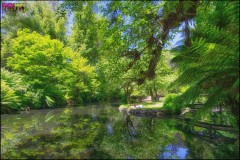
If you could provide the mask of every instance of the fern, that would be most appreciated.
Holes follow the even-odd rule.
[[[46,100],[45,98],[46,103],[49,107],[53,107],[53,106],[55,102],[55,101],[48,96],[45,96]]]
[[[1,106],[3,107],[5,107],[3,106],[8,107],[12,109],[16,109],[20,107],[20,100],[18,96],[16,96],[15,91],[7,85],[5,81],[3,80],[1,80]]]
[[[190,87],[178,98],[178,103],[191,103],[191,100],[195,100],[203,94],[207,96],[207,99],[204,106],[200,111],[198,115],[203,115],[200,113],[206,113],[218,104],[225,102],[225,107],[231,110],[236,107],[231,100],[235,101],[234,103],[239,104],[239,24],[238,19],[239,3],[236,8],[236,2],[232,3],[224,2],[210,2],[211,5],[209,5],[205,8],[199,8],[199,14],[196,20],[196,28],[192,30],[191,42],[192,42],[190,47],[177,47],[181,49],[172,61],[180,67],[182,72],[180,76],[172,85],[181,87],[186,86]],[[239,120],[239,113],[232,112]],[[221,11],[216,10],[221,8]]]

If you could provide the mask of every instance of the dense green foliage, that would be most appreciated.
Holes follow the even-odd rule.
[[[75,100],[79,103],[91,96],[96,89],[97,81],[93,78],[95,77],[93,71],[94,67],[86,64],[88,61],[75,53],[71,51],[71,49],[64,46],[60,41],[56,40],[51,40],[49,36],[42,36],[35,32],[30,33],[29,30],[18,31],[18,37],[13,40],[12,45],[12,57],[8,57],[7,62],[7,67],[16,72],[20,73],[25,84],[29,85],[23,89],[28,90],[24,95],[32,99],[32,104],[21,103],[24,105],[29,105],[33,107],[39,108],[47,106],[52,107],[55,102],[57,106],[65,103],[69,99]],[[19,86],[21,82],[15,81],[9,77],[8,72],[4,71],[3,77],[9,84],[14,83],[18,84],[11,84],[14,86],[18,85]],[[74,90],[78,90],[82,94],[77,96]],[[20,89],[15,87],[15,90],[19,92]],[[36,95],[28,95],[32,93]],[[87,94],[91,92],[91,95]],[[64,95],[68,95],[67,97]]]
[[[5,81],[1,81],[1,106],[5,106],[8,105],[14,108],[15,110],[19,105],[19,98],[20,97],[16,96],[15,91],[6,84]]]
[[[66,21],[66,15],[62,14],[58,12],[60,5],[57,3],[51,2],[42,1],[38,2],[28,2],[24,4],[25,8],[24,12],[12,12],[8,11],[1,24],[2,28],[5,30],[4,35],[5,36],[10,38],[11,37],[12,38],[17,36],[17,31],[20,29],[28,28],[29,29],[45,35],[49,35],[53,39],[58,39],[62,41],[65,41],[66,37],[66,25],[65,27]]]
[[[97,158],[87,155],[88,151],[103,159],[116,157],[124,159],[139,158],[165,158],[151,153],[158,153],[162,156],[166,149],[165,145],[176,139],[174,145],[181,145],[182,138],[190,148],[188,158],[239,158],[239,135],[237,141],[228,145],[223,144],[215,150],[204,142],[198,140],[188,141],[178,127],[182,125],[190,131],[197,120],[218,125],[232,125],[234,131],[239,132],[239,1],[201,1],[197,0],[185,1],[75,1],[66,0],[49,2],[45,1],[24,1],[25,11],[6,10],[1,19],[1,114],[8,113],[18,113],[22,110],[64,107],[103,102],[118,102],[126,104],[130,108],[131,104],[143,104],[143,111],[155,109],[144,105],[150,96],[153,106],[162,107],[153,101],[159,101],[172,115],[180,115],[185,118],[195,118],[189,123],[176,123],[174,119],[159,121],[152,119],[136,119],[133,123],[128,115],[125,121],[118,121],[124,117],[107,110],[101,111],[99,117],[95,116],[97,111],[86,110],[93,115],[79,115],[67,108],[62,112],[49,112],[43,119],[41,114],[26,122],[14,118],[14,124],[7,123],[10,127],[3,126],[3,147],[4,157],[23,158],[44,158],[48,154],[50,158],[62,158],[66,155],[70,158]],[[232,138],[237,138],[235,134],[217,131],[218,136],[225,136]],[[181,114],[187,107],[193,107],[190,113]],[[194,127],[201,135],[207,131]],[[162,112],[156,112],[154,116],[161,117]],[[28,118],[28,112],[20,114]],[[45,126],[49,122],[53,122],[49,128]],[[45,134],[35,135],[37,131]],[[200,149],[208,154],[199,153]],[[28,131],[35,136],[30,137]],[[200,108],[194,108],[197,103]],[[21,137],[27,141],[21,141]],[[179,158],[175,156],[167,158]]]
[[[48,35],[53,39],[57,39],[65,43],[67,42],[66,35],[66,15],[60,14],[61,13],[56,11],[58,11],[59,4],[52,2],[51,1],[52,5],[48,4],[50,3],[45,1],[41,2],[30,2],[24,3],[25,7],[25,11],[23,12],[14,12],[8,11],[3,19],[1,19],[1,29],[2,27],[1,34],[1,47],[2,45],[1,52],[1,67],[4,67],[6,64],[6,58],[10,56],[12,56],[12,46],[11,48],[12,39],[17,37],[17,31],[26,28],[30,29],[30,31],[35,31],[40,34],[43,35]]]
[[[175,102],[177,97],[177,94],[168,94],[165,98],[163,108],[168,110],[171,114],[180,114],[181,112],[181,108],[182,110],[183,106],[182,104],[178,104]]]
[[[195,27],[192,31],[191,40],[191,47],[184,47],[178,55],[178,56],[173,59],[179,66],[182,70],[181,74],[173,85],[182,86],[188,86],[188,88],[181,96],[178,103],[193,103],[199,97],[203,96],[207,99],[203,108],[204,113],[210,110],[214,107],[220,105],[226,109],[231,110],[234,115],[239,118],[239,13],[239,2],[230,2],[211,2],[208,4],[198,8],[198,13],[196,17]]]
[[[1,71],[1,106],[4,107],[9,107],[14,110],[21,109],[19,108],[24,107],[21,105],[28,105],[31,101],[35,101],[34,100],[33,92],[32,94],[29,90],[29,86],[28,84],[24,82],[23,77],[18,73],[16,73],[10,72],[2,68]]]
[[[120,101],[128,103],[148,95],[152,97],[152,101],[158,100],[159,96],[164,96],[169,93],[182,94],[176,98],[167,98],[166,105],[170,110],[178,112],[186,105],[192,104],[203,98],[200,102],[205,104],[202,110],[203,115],[218,105],[233,113],[239,119],[239,110],[239,24],[238,20],[239,2],[226,2],[172,1],[127,2],[123,1],[96,2],[98,1],[86,2],[65,1],[60,3],[56,2],[26,2],[26,10],[22,12],[7,11],[1,25],[2,31],[1,66],[5,73],[1,76],[2,86],[2,103],[6,106],[17,109],[27,107],[33,108],[54,107],[68,104],[107,101]],[[169,48],[177,32],[183,34],[182,44],[173,49]],[[73,18],[70,35],[65,33],[69,26],[68,21],[71,13]],[[11,81],[11,76],[15,77],[19,81]]]

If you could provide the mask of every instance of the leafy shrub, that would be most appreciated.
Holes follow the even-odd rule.
[[[178,98],[177,94],[168,94],[165,99],[164,101],[163,108],[167,110],[172,114],[180,114],[181,112],[182,106],[177,104],[176,102],[177,96]]]
[[[53,106],[55,102],[55,101],[50,98],[49,96],[45,96],[46,100],[45,100],[48,107],[53,107]]]
[[[12,48],[12,56],[7,58],[7,66],[12,71],[17,73],[23,77],[24,83],[28,85],[26,90],[34,93],[27,94],[26,101],[33,99],[33,103],[27,103],[27,105],[33,105],[34,108],[40,108],[53,105],[53,100],[55,106],[65,104],[64,96],[68,91],[69,96],[73,97],[72,100],[81,103],[90,101],[97,91],[99,83],[96,79],[95,69],[96,68],[88,64],[88,60],[82,57],[77,53],[72,51],[69,47],[64,47],[63,43],[55,39],[52,39],[48,36],[43,36],[35,32],[30,33],[30,29],[18,30],[18,37],[13,40],[11,48]]]
[[[8,86],[4,80],[1,80],[1,107],[7,107],[13,109],[18,109],[20,105],[20,100],[18,96],[16,95],[14,90]]]
[[[11,109],[19,109],[23,107],[27,106],[31,108],[40,108],[41,104],[40,103],[42,94],[39,94],[38,90],[33,90],[32,88],[29,84],[28,85],[24,79],[24,76],[16,72],[11,72],[4,68],[1,68],[1,81],[4,83],[0,85],[4,88],[1,88],[1,95],[2,101],[10,102],[9,101],[15,102],[14,103],[8,103],[11,107]],[[18,98],[17,102],[19,103],[15,103],[16,96]],[[5,104],[6,106],[6,103],[4,102]]]

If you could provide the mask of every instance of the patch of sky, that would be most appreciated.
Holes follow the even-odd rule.
[[[71,12],[68,14],[67,23],[67,31],[66,35],[69,36],[70,36],[72,32],[73,20],[73,12]]]
[[[104,16],[104,10],[105,12],[107,10],[107,6],[108,2],[104,1],[100,1],[96,2],[96,3],[93,7],[93,11],[97,14],[101,16]]]
[[[169,42],[166,46],[166,49],[170,49],[168,50],[175,48],[175,47],[183,45],[183,40],[185,37],[184,32],[183,34],[183,30],[185,26],[185,24],[183,23],[177,28],[172,30],[169,34],[170,37],[172,37],[172,40],[171,38]],[[190,29],[194,29],[195,27],[195,22],[194,20],[190,20],[189,23],[189,27]]]
[[[156,0],[152,0],[152,4],[155,5],[163,4],[162,3],[162,1]]]

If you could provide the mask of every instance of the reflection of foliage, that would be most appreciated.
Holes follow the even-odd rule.
[[[45,117],[45,122],[47,122],[51,120],[55,115],[52,114],[52,112],[49,112]]]
[[[140,121],[134,118],[133,120],[132,118],[133,125],[138,132],[139,134],[133,133],[132,136],[133,141],[128,141],[127,136],[129,137],[129,134],[127,129],[122,129],[123,122],[117,122],[115,126],[114,127],[115,132],[114,136],[105,137],[102,141],[100,148],[102,148],[105,152],[110,153],[113,157],[117,155],[119,156],[117,158],[125,159],[128,155],[132,158],[143,158],[147,159],[152,158],[156,158],[159,148],[163,148],[165,144],[169,143],[174,138],[171,133],[174,133],[174,131],[167,127],[172,126],[170,125],[164,124],[165,121],[159,121],[155,124],[154,122],[154,124],[156,128],[155,133],[152,133],[149,129],[149,127],[145,124],[149,124],[149,123],[148,119],[144,119]],[[118,151],[121,150],[121,152]]]
[[[191,157],[192,159],[192,157],[198,159],[213,159],[215,158],[212,152],[213,152],[213,150],[212,146],[207,143],[206,143],[203,141],[199,140],[196,138],[189,136],[187,140],[187,145],[189,149],[189,157],[185,157],[187,158]]]
[[[13,152],[7,152],[3,154],[3,157],[22,158],[44,158],[46,154],[50,158],[60,158],[64,157],[69,154],[71,158],[85,158],[89,157],[88,152],[93,152],[94,150],[90,148],[93,147],[96,138],[98,138],[101,126],[99,121],[93,121],[90,116],[84,115],[72,115],[72,110],[66,108],[60,115],[58,119],[54,117],[52,112],[50,112],[45,116],[46,120],[42,123],[49,124],[47,123],[51,122],[57,126],[53,128],[50,130],[46,128],[44,134],[36,135],[29,138],[25,137],[27,139],[20,143],[11,144],[16,145],[18,149],[14,150],[10,150]],[[41,124],[39,127],[39,121],[36,121],[36,119],[32,119],[32,120],[24,125],[24,128],[28,128],[28,133],[35,133],[35,129],[39,130],[41,128]],[[16,133],[7,132],[4,134],[5,138],[4,144],[8,141],[9,143],[8,137],[12,138],[13,137],[17,138]],[[14,138],[10,141],[14,143]],[[27,146],[31,145],[31,149]],[[39,146],[39,142],[42,144]]]
[[[70,158],[75,159],[79,158],[84,159],[94,158],[106,159],[119,158],[124,159],[129,157],[131,158],[156,159],[164,153],[166,146],[171,145],[177,147],[188,147],[188,156],[185,158],[215,158],[219,157],[224,158],[234,157],[235,152],[234,149],[235,145],[215,146],[195,137],[185,134],[177,128],[178,121],[174,119],[156,119],[140,118],[132,116],[131,119],[132,124],[129,125],[129,131],[131,131],[132,139],[130,139],[129,134],[126,128],[126,116],[119,113],[117,115],[116,111],[108,108],[100,111],[94,110],[90,111],[97,115],[93,117],[86,114],[76,114],[77,108],[68,108],[60,111],[56,109],[50,112],[27,116],[25,115],[18,115],[17,119],[11,119],[10,117],[4,120],[2,128],[1,158],[12,158],[16,159],[23,158],[38,158],[42,159],[47,158],[55,159]],[[111,124],[112,128],[112,134],[107,134],[107,124]],[[46,119],[42,121],[38,119]],[[221,154],[220,152],[224,153],[225,155]]]
[[[23,119],[18,117],[17,116],[16,121],[11,120],[4,123],[4,125],[2,125],[1,134],[1,154],[5,155],[5,151],[7,155],[10,152],[12,152],[14,158],[18,154],[14,151],[19,149],[16,146],[23,144],[24,140],[29,138],[29,135],[31,134],[35,134],[37,130],[38,132],[38,133],[43,131],[43,124],[39,122],[39,118],[38,116],[36,117],[31,117],[23,118]],[[31,139],[36,141],[36,139],[32,138],[29,139]]]

